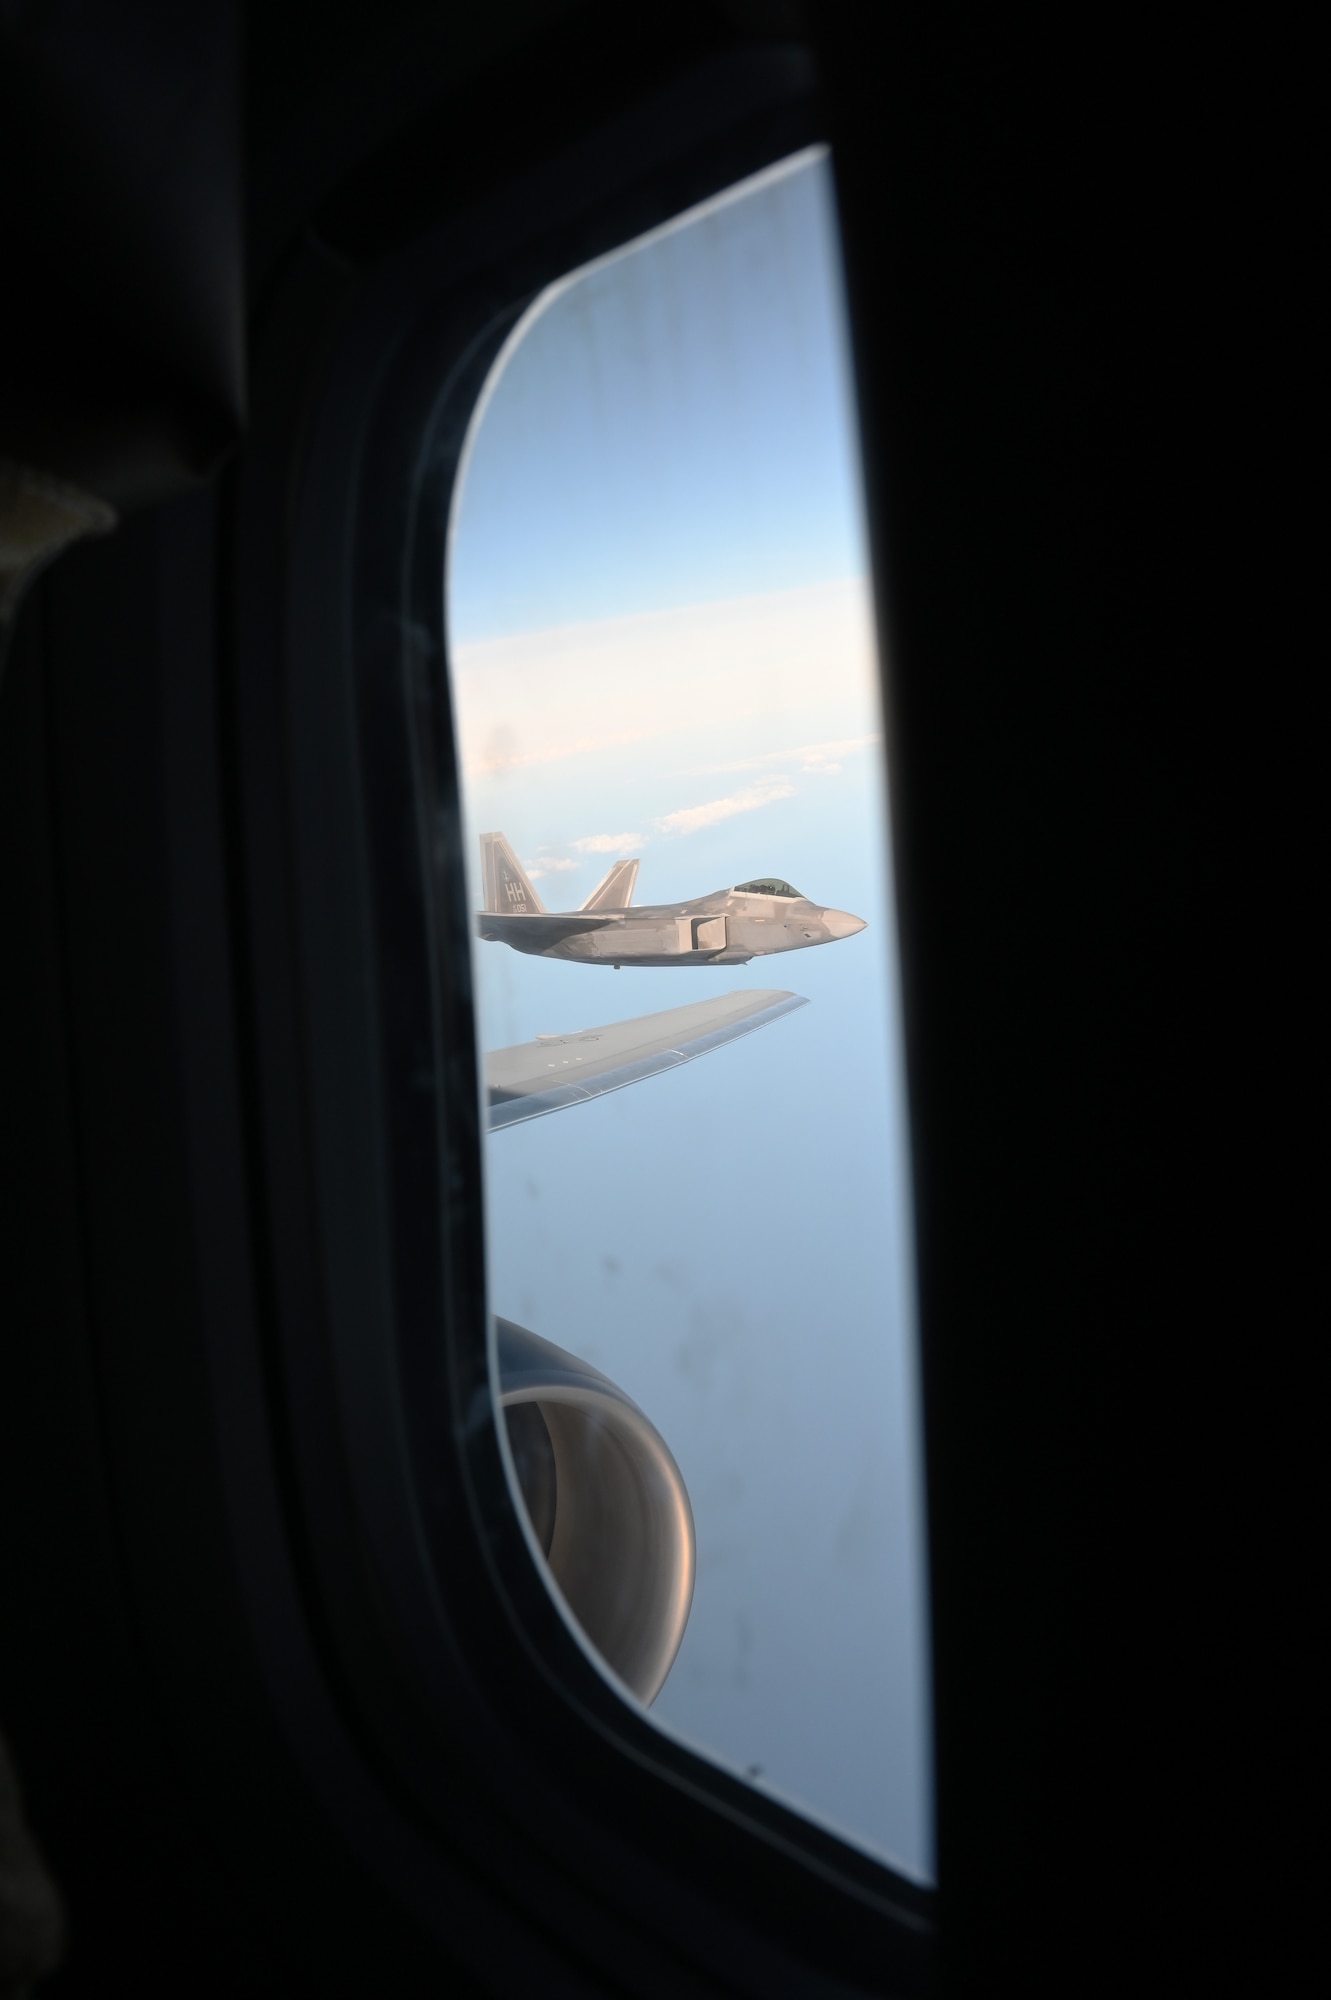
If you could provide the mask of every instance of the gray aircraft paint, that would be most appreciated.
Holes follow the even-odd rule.
[[[547,912],[503,833],[493,832],[481,835],[482,881],[486,908],[475,917],[478,937],[529,954],[581,963],[620,966],[742,965],[757,957],[840,940],[866,928],[863,918],[814,903],[783,883],[783,895],[756,891],[753,884],[718,890],[678,904],[630,906],[639,862],[618,860],[578,912]]]
[[[557,1035],[541,1036],[536,1041],[487,1052],[484,1063],[489,1128],[495,1130],[578,1104],[691,1061],[808,1004],[803,997],[787,991],[762,989],[734,992],[631,1019]]]

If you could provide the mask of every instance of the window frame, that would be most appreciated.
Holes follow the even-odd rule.
[[[624,120],[569,169],[564,160],[357,271],[310,240],[274,297],[256,375],[256,440],[233,487],[235,772],[247,850],[242,919],[252,1000],[251,1119],[263,1198],[270,1387],[307,1607],[324,1668],[377,1779],[437,1852],[452,1852],[551,1911],[552,1926],[585,1951],[610,1880],[651,1964],[666,1950],[753,1993],[770,1992],[794,1956],[812,1981],[920,1992],[929,1983],[934,1895],[681,1746],[620,1699],[561,1616],[532,1560],[502,1461],[487,1354],[479,1109],[468,906],[447,698],[444,568],[449,504],[470,412],[509,328],[544,285],[823,135],[809,74],[789,67],[768,105],[642,167]],[[716,78],[692,85],[711,103]]]

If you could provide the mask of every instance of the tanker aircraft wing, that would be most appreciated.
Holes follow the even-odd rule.
[[[484,1064],[489,1128],[495,1130],[580,1103],[681,1065],[809,1003],[789,990],[738,990],[659,1012],[488,1052]]]

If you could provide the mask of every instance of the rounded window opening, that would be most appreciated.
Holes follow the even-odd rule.
[[[830,166],[814,148],[553,285],[519,319],[470,420],[449,523],[446,625],[475,916],[473,944],[485,1090],[487,1256],[498,1392],[515,1495],[555,1602],[624,1697],[684,1744],[920,1882],[934,1876],[925,1553],[910,1202],[880,683]]]

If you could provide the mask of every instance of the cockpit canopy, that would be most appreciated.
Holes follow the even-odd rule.
[[[735,886],[734,892],[803,899],[800,892],[787,882],[778,878],[759,878]]]

